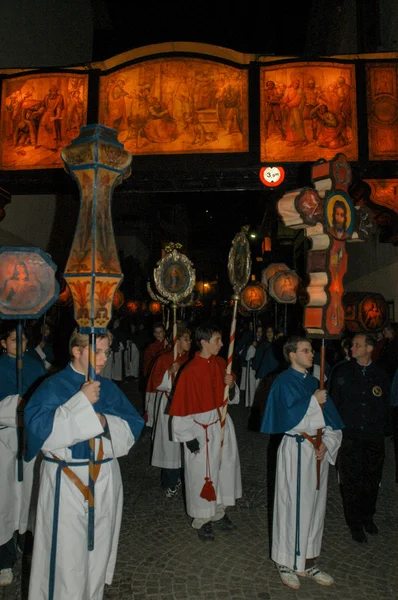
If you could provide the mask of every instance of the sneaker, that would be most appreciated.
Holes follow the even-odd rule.
[[[174,498],[178,496],[179,492],[179,487],[175,486],[176,487],[171,487],[167,488],[165,494],[167,498]]]
[[[287,566],[276,564],[277,570],[282,583],[289,588],[297,590],[300,589],[300,583],[299,579],[295,573],[289,568]]]
[[[222,518],[216,521],[212,521],[213,528],[223,531],[227,531],[231,532],[236,530],[238,528],[226,514]]]
[[[308,568],[303,572],[297,572],[298,576],[310,578],[319,584],[325,586],[331,586],[334,582],[334,578],[328,574],[322,571],[318,567],[315,566]]]
[[[199,538],[203,541],[214,541],[214,535],[213,531],[212,522],[206,522],[201,528],[197,530]]]
[[[11,568],[8,568],[0,570],[0,587],[4,587],[9,585],[12,583],[13,579],[13,572]]]
[[[365,523],[364,528],[367,533],[371,535],[377,535],[379,532],[379,530],[377,526],[373,521],[368,521],[370,522]]]

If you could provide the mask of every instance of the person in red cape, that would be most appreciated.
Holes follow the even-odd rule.
[[[146,382],[145,403],[145,413],[144,417],[146,422],[146,426],[151,427],[153,426],[153,417],[154,403],[156,392],[150,392],[148,389],[148,382],[151,370],[156,359],[160,354],[171,349],[166,336],[166,331],[164,325],[161,323],[154,323],[152,330],[155,340],[152,342],[145,348],[143,356],[143,376]]]
[[[190,330],[182,326],[177,329],[177,355],[174,359],[174,349],[159,355],[155,362],[150,374],[147,389],[150,393],[155,393],[153,430],[152,431],[152,449],[151,462],[152,466],[161,468],[161,485],[165,489],[166,497],[172,498],[178,495],[181,484],[181,445],[170,439],[169,422],[170,418],[167,412],[169,404],[169,398],[179,370],[190,358],[191,338]]]
[[[237,528],[225,512],[225,507],[235,505],[235,500],[242,496],[240,461],[234,426],[231,417],[227,414],[224,429],[224,438],[221,457],[221,418],[225,387],[229,385],[229,397],[227,401],[232,404],[239,404],[239,389],[232,374],[227,374],[225,360],[217,356],[223,344],[221,330],[217,327],[210,324],[203,324],[196,329],[195,339],[200,349],[189,363],[180,372],[172,397],[169,413],[172,417],[171,425],[173,440],[184,443],[184,469],[186,504],[187,514],[193,518],[192,527],[198,531],[199,538],[203,541],[214,541],[214,530],[232,532]]]

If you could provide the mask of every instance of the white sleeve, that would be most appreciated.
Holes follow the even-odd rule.
[[[170,392],[172,388],[172,381],[168,371],[167,369],[164,374],[163,379],[159,386],[157,388],[158,391],[165,392]]]
[[[247,351],[246,356],[246,360],[247,362],[253,358],[255,358],[254,357],[256,353],[256,346],[255,348],[252,344]]]
[[[71,446],[77,443],[96,437],[104,432],[98,417],[89,401],[83,392],[79,391],[66,402],[55,410],[52,432],[46,440],[42,447],[43,451],[50,451]]]
[[[126,456],[136,440],[135,439],[128,422],[120,417],[103,413],[106,418],[110,434],[110,442],[112,446],[112,455],[116,457]],[[104,448],[106,448],[106,438],[104,438]]]
[[[202,431],[202,427],[195,422],[192,416],[183,416],[185,417],[175,416],[172,417],[172,435],[173,441],[182,442],[187,442],[192,440],[198,437]]]
[[[325,422],[322,409],[314,395],[312,395],[309,406],[306,413],[301,421],[294,428],[295,431],[309,431],[319,429],[325,427]]]
[[[327,448],[327,452],[325,456],[329,463],[333,465],[335,464],[339,448],[341,444],[342,438],[342,430],[333,430],[330,426],[326,426],[326,427],[323,433],[323,441]]]
[[[234,381],[234,387],[230,388],[228,394],[230,394],[231,390],[233,390],[234,394],[233,396],[231,392],[232,399],[229,395],[228,398],[228,404],[239,404],[240,400],[240,390],[236,383]]]
[[[0,401],[0,426],[12,427],[17,428],[17,411],[19,395],[16,394],[7,396]]]

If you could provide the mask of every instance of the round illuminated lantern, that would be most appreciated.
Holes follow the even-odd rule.
[[[114,295],[113,300],[113,305],[115,309],[120,309],[124,302],[124,296],[122,292],[118,290],[117,290]]]
[[[128,301],[126,305],[127,309],[130,314],[134,314],[140,311],[141,307],[139,302],[135,301]]]
[[[161,312],[161,303],[159,302],[154,301],[149,304],[149,309],[152,314],[157,314]]]
[[[270,187],[275,187],[279,185],[284,181],[285,177],[285,171],[283,167],[279,166],[267,166],[260,169],[260,180],[265,186]]]
[[[243,308],[247,311],[252,312],[257,312],[262,310],[265,306],[267,302],[267,296],[265,288],[260,284],[253,284],[245,287],[241,294],[241,304]]]

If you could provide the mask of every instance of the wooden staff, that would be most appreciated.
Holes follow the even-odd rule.
[[[237,316],[237,310],[238,302],[240,297],[239,294],[235,294],[232,296],[233,304],[233,312],[231,324],[230,333],[228,353],[226,374],[232,374],[232,367],[235,339]],[[222,451],[224,442],[225,428],[225,424],[227,415],[227,411],[229,395],[229,386],[227,385],[225,386],[224,395],[222,408],[221,421],[221,443],[220,462],[222,458]]]
[[[23,406],[21,405],[23,397],[23,365],[22,342],[22,333],[23,329],[21,320],[17,320],[16,339],[16,365],[17,391],[18,395],[17,416],[17,440],[18,444],[17,457],[17,474],[19,483],[23,481],[23,464],[24,442]]]
[[[174,358],[174,362],[177,358],[177,304],[173,302],[172,306],[173,314],[173,342]]]
[[[325,340],[323,337],[322,341],[320,355],[320,384],[319,389],[322,390],[324,389],[325,359]],[[316,469],[317,479],[316,490],[320,490],[320,471],[321,461],[317,459],[316,464]],[[316,449],[319,449],[322,442],[322,428],[318,428],[316,436],[316,446],[315,444]],[[323,409],[323,405],[321,405],[322,411]]]

